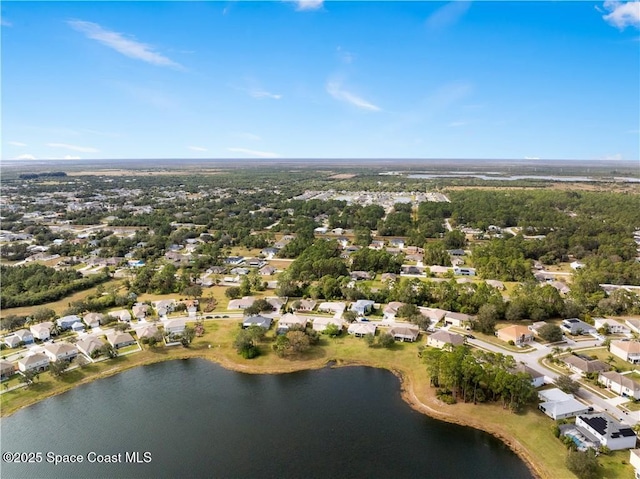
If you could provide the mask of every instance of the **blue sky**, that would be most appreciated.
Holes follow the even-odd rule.
[[[640,160],[640,2],[630,2],[416,2],[346,2],[313,0],[265,2],[2,2],[2,159],[200,158],[448,158]]]

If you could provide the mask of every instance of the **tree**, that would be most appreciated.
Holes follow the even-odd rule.
[[[70,361],[60,359],[49,364],[49,371],[54,378],[59,378],[70,365]]]
[[[188,286],[183,289],[181,294],[182,294],[193,299],[197,299],[201,297],[203,293],[203,290],[201,286],[193,284]]]
[[[454,230],[446,233],[444,239],[444,246],[448,249],[454,249],[463,248],[466,244],[466,237],[464,233],[458,230]]]
[[[34,383],[38,376],[38,372],[34,370],[28,370],[23,372],[20,376],[20,382],[25,383],[27,387],[28,387]]]
[[[188,326],[186,326],[182,334],[181,342],[184,347],[189,347],[189,346],[195,337],[196,333],[195,328]]]
[[[285,334],[289,342],[289,347],[292,352],[297,353],[302,353],[308,350],[310,346],[309,338],[304,332],[300,331],[290,331]]]
[[[127,331],[129,328],[129,324],[127,323],[119,323],[114,326],[114,330],[121,332]]]
[[[395,340],[393,336],[391,334],[387,333],[381,333],[378,338],[378,344],[380,347],[387,348],[387,349],[392,348],[395,344]]]
[[[240,330],[234,342],[234,347],[241,356],[246,359],[251,359],[259,355],[259,350],[256,346],[254,342],[253,335],[249,329],[245,330]]]
[[[225,296],[230,299],[237,299],[241,297],[242,296],[241,291],[239,287],[228,287],[225,292]]]
[[[478,311],[477,319],[473,323],[473,329],[479,331],[485,334],[494,334],[497,317],[498,314],[497,309],[493,304],[483,304]]]
[[[342,330],[335,324],[331,323],[327,325],[327,326],[323,332],[323,334],[327,335],[333,338],[338,336],[340,335]]]
[[[538,331],[538,335],[544,340],[548,342],[557,342],[562,340],[563,336],[562,331],[560,327],[554,324],[548,323],[541,327]]]
[[[38,323],[51,320],[56,317],[56,313],[53,309],[45,307],[40,307],[35,309],[32,315],[33,320]]]
[[[274,307],[267,300],[263,298],[258,298],[260,299],[255,300],[253,304],[244,310],[246,315],[254,315],[258,314],[262,312],[270,312],[274,310]]]
[[[373,347],[375,342],[375,338],[374,334],[370,333],[369,333],[364,336],[364,340],[368,347]]]
[[[580,384],[576,381],[572,380],[570,376],[566,375],[560,375],[554,382],[556,386],[566,393],[572,394],[576,395],[580,388]]]
[[[599,476],[599,465],[594,449],[589,449],[585,452],[575,451],[569,451],[565,463],[568,469],[576,475],[580,479],[597,479]]]

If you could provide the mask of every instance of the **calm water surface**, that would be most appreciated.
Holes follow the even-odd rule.
[[[2,464],[1,478],[95,478],[102,477],[195,478],[473,478],[532,478],[531,474],[521,460],[498,440],[482,432],[433,420],[413,410],[401,400],[398,379],[387,371],[363,367],[328,369],[282,375],[248,375],[229,371],[205,360],[189,359],[162,363],[139,368],[77,388],[67,393],[44,401],[1,420],[1,451],[42,452],[44,456],[41,464]],[[46,462],[48,453],[82,455],[83,464],[54,465]],[[110,464],[86,463],[90,452],[106,455],[120,455],[122,463]],[[150,453],[151,462],[138,464],[125,462],[127,452]]]

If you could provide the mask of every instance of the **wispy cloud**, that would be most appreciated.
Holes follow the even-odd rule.
[[[132,37],[129,38],[121,33],[107,30],[95,23],[79,20],[71,20],[66,22],[74,29],[84,34],[89,38],[97,41],[108,47],[113,49],[127,57],[143,61],[154,65],[174,68],[179,69],[185,69],[182,65],[155,51],[153,46],[138,41]]]
[[[344,49],[340,46],[338,46],[337,49],[338,55],[341,61],[346,64],[351,64],[355,60],[355,56],[350,52]]]
[[[11,22],[3,18],[0,18],[0,25],[6,27],[12,27],[13,25]]]
[[[619,153],[615,153],[617,154],[612,154],[601,157],[600,158],[601,160],[608,161],[619,161],[623,160],[623,155]]]
[[[12,158],[12,160],[34,160],[37,158],[33,155],[29,154],[23,154],[16,157]]]
[[[317,10],[322,8],[325,0],[293,0],[296,5],[296,10],[301,11]]]
[[[208,151],[207,148],[202,147],[198,146],[188,146],[187,148],[193,151],[200,152],[204,152]]]
[[[78,152],[93,153],[99,152],[99,150],[95,148],[75,145],[63,143],[47,143],[46,146],[54,148],[62,148]]]
[[[260,88],[254,88],[246,90],[249,94],[251,96],[254,98],[266,98],[278,100],[282,98],[282,95],[273,93]]]
[[[434,13],[430,15],[426,21],[427,28],[434,30],[442,29],[453,25],[459,21],[469,9],[472,3],[468,1],[453,1],[437,9]]]
[[[622,30],[629,26],[637,28],[640,28],[640,1],[628,1],[626,2],[614,0],[606,0],[603,5],[604,11],[610,12],[602,17],[606,22],[615,27]],[[603,12],[599,8],[598,11]]]
[[[28,145],[24,143],[23,142],[13,141],[8,141],[8,144],[12,146],[21,147],[25,147]]]
[[[340,82],[336,81],[329,81],[326,86],[326,90],[333,98],[350,104],[360,109],[371,111],[380,111],[381,108],[370,102],[343,88]]]
[[[279,158],[280,156],[279,154],[272,152],[261,151],[243,148],[229,147],[227,150],[234,153],[238,153],[257,157],[264,158]]]
[[[240,138],[251,141],[259,141],[263,138],[255,134],[247,132],[238,132],[233,134],[235,135],[233,136]]]

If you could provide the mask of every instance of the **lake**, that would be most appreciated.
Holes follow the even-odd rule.
[[[435,420],[413,410],[401,399],[399,379],[386,370],[363,367],[331,368],[280,375],[248,375],[227,370],[206,360],[190,359],[172,361],[141,367],[79,387],[20,411],[2,420],[1,435],[2,452],[42,452],[42,462],[27,464],[2,464],[2,478],[192,477],[197,478],[417,478],[533,478],[521,459],[500,441],[483,432]],[[82,463],[54,465],[55,455],[71,455]],[[100,460],[121,461],[116,463],[94,462]]]

